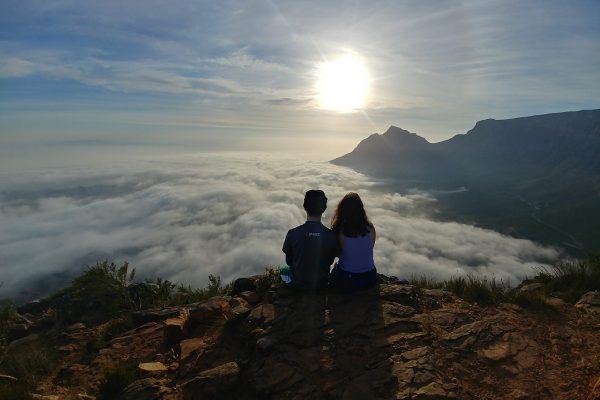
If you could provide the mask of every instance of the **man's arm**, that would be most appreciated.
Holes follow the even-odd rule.
[[[285,254],[286,263],[288,266],[292,266],[293,256],[293,249],[291,243],[290,234],[289,230],[286,235],[282,249],[282,250]]]

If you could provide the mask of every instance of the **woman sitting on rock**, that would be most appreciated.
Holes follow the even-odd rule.
[[[378,281],[377,271],[374,263],[373,250],[376,238],[376,232],[374,226],[368,219],[362,201],[357,193],[350,192],[345,195],[336,208],[332,220],[332,230],[336,235],[341,247],[338,264],[331,272],[331,283],[333,287],[349,292],[373,285]]]

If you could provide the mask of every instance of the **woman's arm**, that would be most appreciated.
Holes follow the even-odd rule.
[[[374,225],[371,225],[371,231],[370,233],[373,244],[374,246],[376,239],[376,231]]]

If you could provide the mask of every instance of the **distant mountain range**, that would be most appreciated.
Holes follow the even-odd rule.
[[[363,140],[352,152],[331,161],[377,177],[391,178],[390,188],[401,191],[414,188],[452,194],[438,195],[439,218],[468,222],[498,230],[508,234],[562,247],[571,253],[600,252],[600,109],[542,115],[503,120],[489,119],[477,122],[474,128],[466,133],[438,143],[431,143],[414,133],[392,126],[383,134],[374,134]]]

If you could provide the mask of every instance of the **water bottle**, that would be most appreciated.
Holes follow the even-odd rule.
[[[286,264],[280,268],[280,274],[281,278],[284,283],[290,283],[292,279],[291,280],[290,271],[290,267]]]

